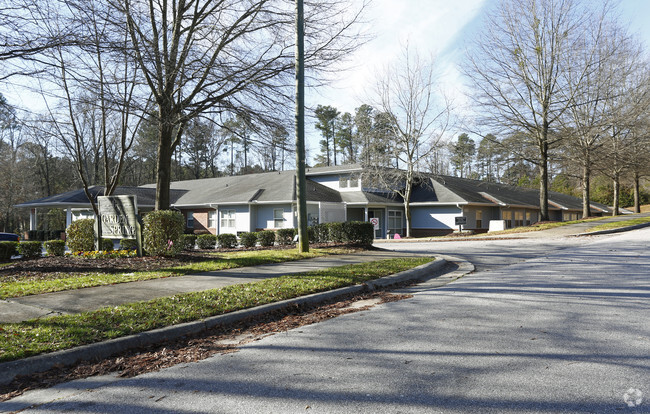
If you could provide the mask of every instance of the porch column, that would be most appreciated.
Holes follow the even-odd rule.
[[[37,220],[37,210],[36,208],[32,208],[31,210],[30,208],[30,230],[36,230],[37,228],[38,223]]]
[[[66,209],[66,229],[72,222],[72,211],[70,206],[69,205]]]
[[[368,212],[368,207],[366,207],[368,206],[364,207],[364,221],[369,221]]]

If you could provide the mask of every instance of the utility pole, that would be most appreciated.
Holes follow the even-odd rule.
[[[298,236],[298,252],[309,252],[309,244],[307,228],[306,180],[305,171],[305,161],[304,108],[304,23],[303,0],[296,0],[296,50],[295,55],[296,77],[296,108],[295,117],[296,151],[296,185]]]

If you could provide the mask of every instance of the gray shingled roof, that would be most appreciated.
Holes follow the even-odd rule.
[[[85,207],[91,205],[83,189],[78,189],[63,193],[34,200],[16,205],[19,208],[42,207],[61,207],[70,206]],[[137,202],[139,207],[153,207],[155,204],[155,188],[131,187],[118,187],[113,195],[137,195]],[[90,186],[89,191],[95,201],[98,195],[103,195],[104,191],[104,186]],[[173,191],[171,195],[173,200],[178,199],[182,193],[181,191]]]
[[[214,204],[234,204],[254,202],[291,202],[296,200],[295,171],[283,171],[236,176],[232,176],[172,182],[170,187],[175,190],[181,190],[186,192],[172,204],[178,207],[183,206],[194,206]],[[307,179],[307,201],[318,201],[341,202],[341,197],[338,192],[313,181]]]
[[[431,176],[431,185],[425,187],[417,193],[418,201],[436,201],[453,203],[457,202],[482,203],[491,202],[496,203],[500,202],[508,205],[529,206],[533,208],[539,208],[539,190],[468,179],[448,176]],[[549,209],[558,209],[582,210],[582,199],[561,193],[549,191]],[[610,211],[605,205],[593,202],[590,204],[606,211]]]

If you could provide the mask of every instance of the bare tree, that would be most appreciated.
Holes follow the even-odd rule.
[[[613,215],[619,214],[620,188],[621,180],[624,174],[629,171],[636,157],[631,153],[645,143],[647,109],[650,105],[650,73],[641,61],[634,61],[635,70],[625,71],[628,75],[618,80],[616,88],[615,98],[608,101],[607,108],[609,125],[606,143],[602,148],[603,154],[598,166],[600,171],[612,180],[614,190],[613,203]],[[636,155],[642,157],[642,152]],[[625,61],[619,64],[626,65]]]
[[[478,120],[482,126],[506,136],[511,132],[524,132],[523,136],[533,138],[538,153],[536,161],[540,176],[540,220],[548,220],[548,198],[549,152],[563,136],[555,132],[558,122],[574,102],[572,94],[575,90],[566,86],[570,78],[575,85],[586,81],[586,74],[593,70],[593,60],[581,61],[574,59],[576,50],[587,56],[593,56],[592,52],[583,50],[585,37],[590,35],[589,26],[600,23],[607,10],[606,5],[599,15],[582,7],[578,0],[503,0],[496,11],[489,16],[485,30],[477,40],[474,48],[469,54],[469,63],[466,73],[472,81],[475,93],[473,97],[481,114]]]
[[[394,138],[392,152],[392,156],[403,169],[388,169],[381,165],[370,166],[367,178],[378,182],[380,187],[390,189],[403,198],[406,221],[406,236],[411,237],[411,218],[410,201],[413,187],[416,183],[421,165],[428,155],[435,151],[441,139],[450,126],[451,118],[451,102],[438,90],[435,74],[434,58],[421,59],[419,55],[410,51],[407,45],[400,59],[386,68],[383,74],[378,77],[376,86],[377,104],[388,117]]]
[[[136,81],[138,71],[127,55],[125,45],[127,41],[126,33],[113,33],[108,18],[116,11],[100,1],[84,1],[66,0],[66,11],[62,11],[48,23],[55,28],[63,25],[76,27],[74,45],[59,45],[51,47],[41,53],[39,63],[46,71],[42,78],[44,99],[48,109],[48,128],[42,128],[41,133],[53,133],[74,161],[85,192],[97,217],[100,213],[90,190],[91,186],[103,181],[105,195],[113,194],[118,185],[128,152],[132,146],[141,118],[133,114],[133,102],[138,85]]]
[[[293,75],[293,28],[294,22],[292,2],[285,0],[236,0],[214,1],[182,0],[109,0],[119,11],[123,21],[116,24],[129,33],[132,57],[139,65],[156,106],[155,118],[158,130],[158,149],[156,194],[156,209],[166,209],[170,206],[169,191],[172,156],[181,139],[188,121],[202,113],[210,112],[228,112],[236,114],[247,114],[256,123],[272,123],[277,119],[287,119],[290,107]],[[311,70],[326,69],[351,52],[359,44],[354,27],[358,14],[350,14],[347,2],[342,0],[307,2],[305,21],[309,47],[305,55],[306,67]]]
[[[569,108],[566,118],[563,122],[566,139],[563,145],[563,156],[580,167],[584,218],[591,216],[590,199],[590,180],[599,150],[605,143],[612,120],[611,101],[621,99],[617,94],[627,93],[618,86],[625,83],[631,72],[639,69],[638,63],[642,50],[638,43],[632,38],[614,20],[602,20],[599,25],[593,25],[591,35],[583,39],[584,45],[575,52],[575,60],[581,66],[590,66],[594,69],[585,72],[582,79],[569,79],[566,87],[574,89],[572,93],[573,103]]]

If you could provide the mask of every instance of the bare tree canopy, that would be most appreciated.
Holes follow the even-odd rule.
[[[421,162],[439,146],[440,141],[450,126],[451,120],[451,103],[440,90],[435,75],[434,58],[424,59],[406,46],[400,59],[387,67],[382,74],[378,76],[376,87],[376,104],[388,118],[393,137],[391,153],[397,169],[386,169],[384,165],[371,165],[370,174],[373,180],[379,180],[379,188],[388,188],[401,196],[404,201],[406,224],[406,236],[410,237],[411,230],[410,201],[412,190],[417,178]]]
[[[589,27],[601,25],[609,9],[607,4],[597,13],[586,8],[585,4],[577,0],[503,0],[494,13],[489,16],[485,30],[469,53],[469,63],[465,73],[471,78],[474,92],[473,98],[480,112],[479,123],[493,132],[505,135],[518,132],[534,142],[538,151],[537,163],[540,174],[540,220],[548,220],[548,163],[549,151],[563,137],[556,132],[559,122],[574,103],[575,88],[568,87],[570,83],[579,84],[587,80],[587,74],[594,70],[595,61],[593,49],[598,42],[587,44],[583,41],[593,34]],[[578,55],[589,59],[577,59]]]
[[[135,0],[116,0],[111,3],[120,11],[125,31],[129,32],[131,53],[141,68],[144,80],[152,95],[157,109],[158,133],[157,192],[156,209],[169,208],[169,185],[172,153],[180,141],[187,121],[204,112],[226,112],[244,114],[260,123],[282,125],[277,119],[288,119],[287,111],[290,107],[294,64],[294,2],[278,0],[173,1]],[[305,21],[308,41],[305,59],[307,70],[324,70],[353,51],[358,44],[353,26],[359,15],[350,15],[345,1],[332,0],[307,3]]]

